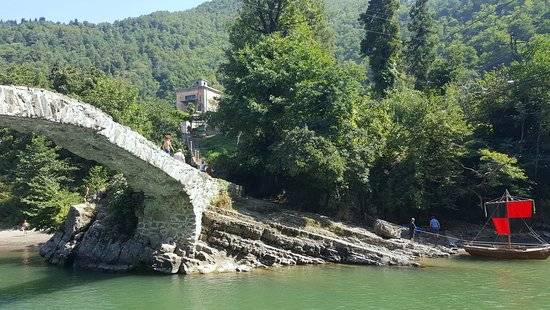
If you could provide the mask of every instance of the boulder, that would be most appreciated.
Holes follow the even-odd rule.
[[[155,271],[167,274],[174,274],[178,272],[182,263],[182,258],[174,253],[165,253],[158,255],[153,256],[153,262],[152,269]]]
[[[388,222],[383,220],[377,219],[374,224],[374,230],[375,234],[384,238],[390,239],[391,238],[400,238],[403,228],[397,225]]]
[[[161,244],[159,251],[163,253],[174,253],[174,252],[176,249],[176,245],[174,244]]]

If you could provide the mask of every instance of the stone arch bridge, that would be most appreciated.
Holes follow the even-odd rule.
[[[222,180],[215,179],[186,164],[177,161],[159,149],[159,147],[131,129],[115,122],[110,116],[93,106],[65,96],[45,90],[14,86],[0,86],[0,127],[8,127],[20,132],[35,132],[47,136],[58,145],[83,158],[95,161],[124,174],[132,188],[144,193],[145,200],[143,214],[139,215],[137,232],[140,238],[146,238],[153,249],[167,243],[176,244],[181,248],[191,246],[196,242],[201,230],[202,213],[223,190],[233,191],[234,185]]]

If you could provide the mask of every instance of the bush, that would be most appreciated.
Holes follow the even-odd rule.
[[[129,187],[125,178],[119,174],[114,177],[112,182],[108,187],[105,200],[112,225],[117,231],[126,235],[132,235],[136,230],[138,222],[138,218],[137,214],[143,210],[144,197],[143,193],[134,191]]]
[[[223,190],[213,199],[212,204],[212,206],[217,208],[226,209],[232,209],[233,203],[232,199],[227,191]]]
[[[91,168],[87,176],[84,180],[84,185],[86,189],[86,199],[90,199],[90,197],[97,199],[97,195],[105,190],[108,185],[109,177],[107,170],[102,166],[97,165]]]

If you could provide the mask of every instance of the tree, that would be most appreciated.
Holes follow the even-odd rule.
[[[362,13],[359,20],[364,26],[366,33],[361,43],[361,50],[364,56],[369,57],[370,67],[374,84],[374,88],[379,95],[382,95],[393,87],[399,75],[398,63],[401,44],[399,34],[399,23],[396,16],[399,5],[399,0],[371,0],[365,13]]]
[[[239,16],[230,31],[230,40],[233,49],[237,50],[242,48],[247,44],[254,44],[264,37],[277,33],[281,34],[285,36],[289,34],[301,25],[305,25],[311,29],[318,42],[322,42],[325,47],[332,47],[332,38],[333,34],[329,27],[324,10],[324,5],[321,1],[307,0],[244,0],[242,6]]]
[[[344,175],[346,168],[346,161],[336,146],[327,139],[317,135],[314,131],[304,128],[296,128],[287,132],[282,140],[274,147],[270,167],[271,173],[281,177],[288,182],[285,187],[288,195],[295,204],[313,207],[319,205],[327,208],[330,199],[344,183]]]
[[[311,131],[314,135],[314,144],[322,148],[331,148],[319,141],[330,143],[335,149],[343,145],[347,134],[354,125],[355,103],[360,98],[361,86],[361,73],[352,66],[341,66],[315,34],[315,27],[311,27],[307,19],[296,19],[296,23],[289,29],[264,35],[259,39],[253,35],[244,45],[235,45],[230,51],[227,64],[222,67],[226,91],[214,120],[225,134],[235,137],[240,136],[240,140],[234,160],[238,170],[233,172],[233,180],[246,185],[257,195],[276,195],[282,192],[289,192],[291,184],[316,183],[313,173],[302,176],[295,174],[282,172],[283,162],[276,158],[284,157],[281,152],[291,151],[288,144],[283,143],[287,137],[296,137],[292,134],[298,129],[303,129],[305,134]],[[303,171],[317,171],[315,166],[320,164],[312,161],[304,164]],[[325,193],[331,196],[336,189],[334,185],[329,190],[317,188],[316,194]],[[292,151],[295,157],[301,156],[296,149]],[[299,16],[304,13],[294,12],[292,16]],[[293,165],[286,161],[287,168]]]
[[[475,169],[469,167],[465,167],[466,171],[477,181],[470,183],[469,189],[477,196],[480,207],[490,197],[497,197],[502,194],[505,190],[509,190],[517,195],[529,196],[529,179],[523,169],[519,167],[517,159],[508,155],[487,149],[481,149],[478,153],[479,158],[478,163],[478,167]]]
[[[472,123],[478,124],[477,137],[488,147],[517,159],[521,168],[525,170],[530,179],[535,183],[535,193],[540,197],[548,197],[548,191],[550,187],[550,171],[548,163],[550,152],[550,42],[549,36],[535,36],[521,54],[521,60],[513,62],[508,68],[504,68],[487,73],[484,77],[476,82],[466,97],[466,109],[469,113],[469,117]]]
[[[38,87],[46,88],[49,87],[49,82],[43,68],[31,65],[31,64],[26,63],[24,64],[11,64],[1,71],[0,72],[0,85],[34,85]]]
[[[69,190],[67,186],[71,180],[70,175],[75,169],[65,161],[60,159],[58,154],[59,148],[52,147],[52,143],[48,141],[42,136],[34,136],[31,141],[21,153],[17,165],[15,175],[14,192],[20,199],[20,201],[23,205],[23,214],[28,217],[30,223],[35,227],[41,229],[55,229],[62,223],[71,205],[77,203],[82,200],[79,195]]]
[[[411,33],[411,37],[407,45],[407,52],[406,56],[408,63],[408,70],[415,78],[415,88],[421,90],[425,88],[428,84],[428,75],[431,67],[435,59],[435,45],[433,29],[433,19],[429,11],[428,0],[416,0],[410,11],[410,21],[408,28]]]
[[[386,133],[383,148],[374,163],[370,176],[372,191],[370,199],[374,209],[384,214],[405,215],[412,209],[451,209],[456,207],[461,193],[460,189],[462,168],[461,160],[466,151],[465,145],[471,133],[459,104],[457,91],[452,89],[442,96],[427,95],[417,91],[405,89],[392,92],[380,103],[390,119]]]
[[[97,198],[98,194],[106,190],[108,184],[109,178],[108,171],[102,166],[98,165],[91,168],[88,174],[84,180],[85,191],[86,193],[85,199],[93,198]]]

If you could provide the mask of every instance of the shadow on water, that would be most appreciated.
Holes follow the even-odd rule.
[[[11,252],[8,256],[0,256],[0,267],[17,269],[23,267],[33,269],[31,272],[38,273],[46,271],[46,275],[43,277],[5,287],[0,287],[0,308],[4,307],[10,304],[22,301],[46,294],[49,294],[79,286],[86,286],[92,283],[126,276],[123,274],[114,274],[102,273],[63,267],[49,266],[38,256],[34,253],[30,256],[25,255],[25,253],[16,253]],[[14,273],[13,276],[20,276]]]
[[[21,257],[13,256],[2,257],[0,254],[0,265],[15,264],[20,264],[22,259]]]
[[[484,262],[499,261],[498,259],[487,257],[482,257],[467,255],[460,255],[453,258],[454,260],[466,262]]]
[[[543,263],[546,260],[532,259],[513,259],[495,258],[478,256],[464,255],[460,255],[453,258],[454,260],[463,262],[474,263],[478,262],[487,263],[494,263],[511,264],[515,264],[519,265],[524,264]]]
[[[30,281],[6,287],[7,288],[0,288],[0,307],[16,302],[31,298],[44,294],[48,294],[57,291],[80,285],[85,285],[94,281],[90,279],[82,279],[79,281],[59,281],[59,277],[53,276],[48,276],[43,278]]]

